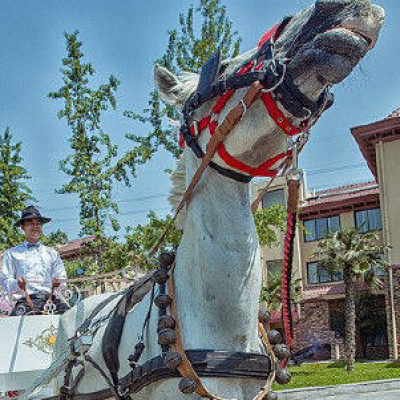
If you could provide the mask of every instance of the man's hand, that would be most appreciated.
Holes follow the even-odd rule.
[[[61,282],[57,279],[59,278],[53,278],[52,283],[53,288],[58,288],[61,284]]]
[[[18,285],[20,289],[25,291],[26,289],[26,283],[27,285],[25,278],[21,277],[19,279],[18,277],[17,283],[18,281]]]

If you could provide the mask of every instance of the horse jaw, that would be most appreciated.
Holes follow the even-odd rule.
[[[315,4],[297,15],[290,22],[277,42],[278,57],[289,58],[288,70],[300,90],[312,100],[316,100],[327,86],[339,83],[348,76],[363,57],[375,46],[385,19],[385,12],[381,7],[372,4],[367,0],[317,0]]]

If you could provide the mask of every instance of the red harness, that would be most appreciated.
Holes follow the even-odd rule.
[[[229,154],[222,142],[217,151],[222,160],[229,166],[253,177],[274,177],[278,174],[279,167],[273,168],[276,163],[285,159],[293,153],[290,149],[275,156],[270,158],[258,167],[252,167],[236,159]],[[280,129],[288,136],[293,136],[301,133],[306,127],[306,121],[299,127],[294,126],[283,114],[277,106],[270,93],[264,91],[260,97],[266,108],[269,115]],[[218,122],[211,116],[220,113],[230,99],[234,94],[236,90],[229,90],[219,98],[217,104],[211,109],[213,113],[190,125],[190,131],[191,135],[197,137],[208,127],[211,135],[213,135],[218,127]],[[268,40],[273,36],[276,40],[280,33],[278,29],[279,25],[276,25],[266,33],[261,39],[258,45],[258,49]],[[250,62],[237,73],[240,75],[249,72],[253,67],[253,62]],[[179,144],[182,149],[185,145],[185,140],[181,134]],[[256,70],[261,69],[262,63],[254,68]]]

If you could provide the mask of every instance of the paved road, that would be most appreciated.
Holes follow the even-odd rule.
[[[364,393],[362,393],[349,395],[345,395],[335,396],[324,397],[325,400],[370,400],[374,399],[385,400],[400,400],[400,390],[394,390],[392,391]],[[317,400],[317,398],[312,399]]]
[[[320,388],[309,388],[301,389],[285,390],[279,393],[279,400],[400,400],[400,379],[394,379],[390,380],[385,380],[346,385],[342,385]]]

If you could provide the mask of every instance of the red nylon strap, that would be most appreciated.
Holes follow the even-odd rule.
[[[277,172],[276,170],[272,170],[270,169],[274,164],[280,160],[284,159],[292,153],[290,150],[287,152],[281,153],[276,156],[269,159],[258,167],[252,167],[232,157],[227,151],[224,145],[222,143],[218,148],[218,152],[219,156],[223,159],[225,163],[231,167],[239,170],[253,176],[272,177],[276,176]],[[217,130],[218,125],[216,121],[212,121],[209,126],[211,136],[214,135],[216,128]]]
[[[279,109],[273,99],[270,93],[262,93],[261,99],[266,107],[269,114],[279,128],[286,134],[290,136],[296,135],[301,133],[302,129],[295,126],[289,121]]]
[[[270,177],[276,176],[277,170],[270,168],[277,162],[291,155],[291,151],[280,153],[274,157],[270,158],[258,167],[254,168],[232,157],[227,151],[224,145],[222,143],[218,149],[218,153],[221,158],[229,166],[245,173],[251,176]],[[269,114],[281,130],[286,134],[292,136],[300,133],[301,129],[294,126],[283,114],[278,108],[269,93],[263,93],[261,98],[266,107]],[[197,123],[197,130],[199,135],[205,128],[209,127],[211,136],[213,135],[218,126],[217,120],[211,121],[211,116],[206,116]],[[224,94],[213,108],[213,112],[219,113],[225,106],[227,102],[235,92],[232,90]],[[192,124],[190,128],[191,135],[195,135],[195,124]]]
[[[197,123],[197,133],[198,135],[209,125],[211,118],[210,114],[209,116],[204,117],[202,120]],[[195,124],[192,124],[190,127],[190,133],[194,136],[196,136],[196,131]]]
[[[225,106],[226,104],[232,96],[234,94],[235,90],[232,89],[228,91],[220,97],[216,105],[213,107],[212,112],[215,114],[219,113]]]
[[[271,39],[271,38],[275,33],[277,30],[279,26],[279,24],[276,24],[276,25],[265,33],[260,40],[258,44],[258,48],[260,49],[264,43]]]
[[[287,222],[286,233],[284,243],[284,255],[282,275],[282,308],[285,342],[288,347],[292,347],[292,343],[293,339],[291,325],[291,307],[289,295],[288,290],[288,285],[289,281],[288,277],[288,273],[291,273],[291,265],[293,254],[293,240],[295,229],[296,217],[296,213],[294,212],[292,213],[288,213],[287,218]]]

